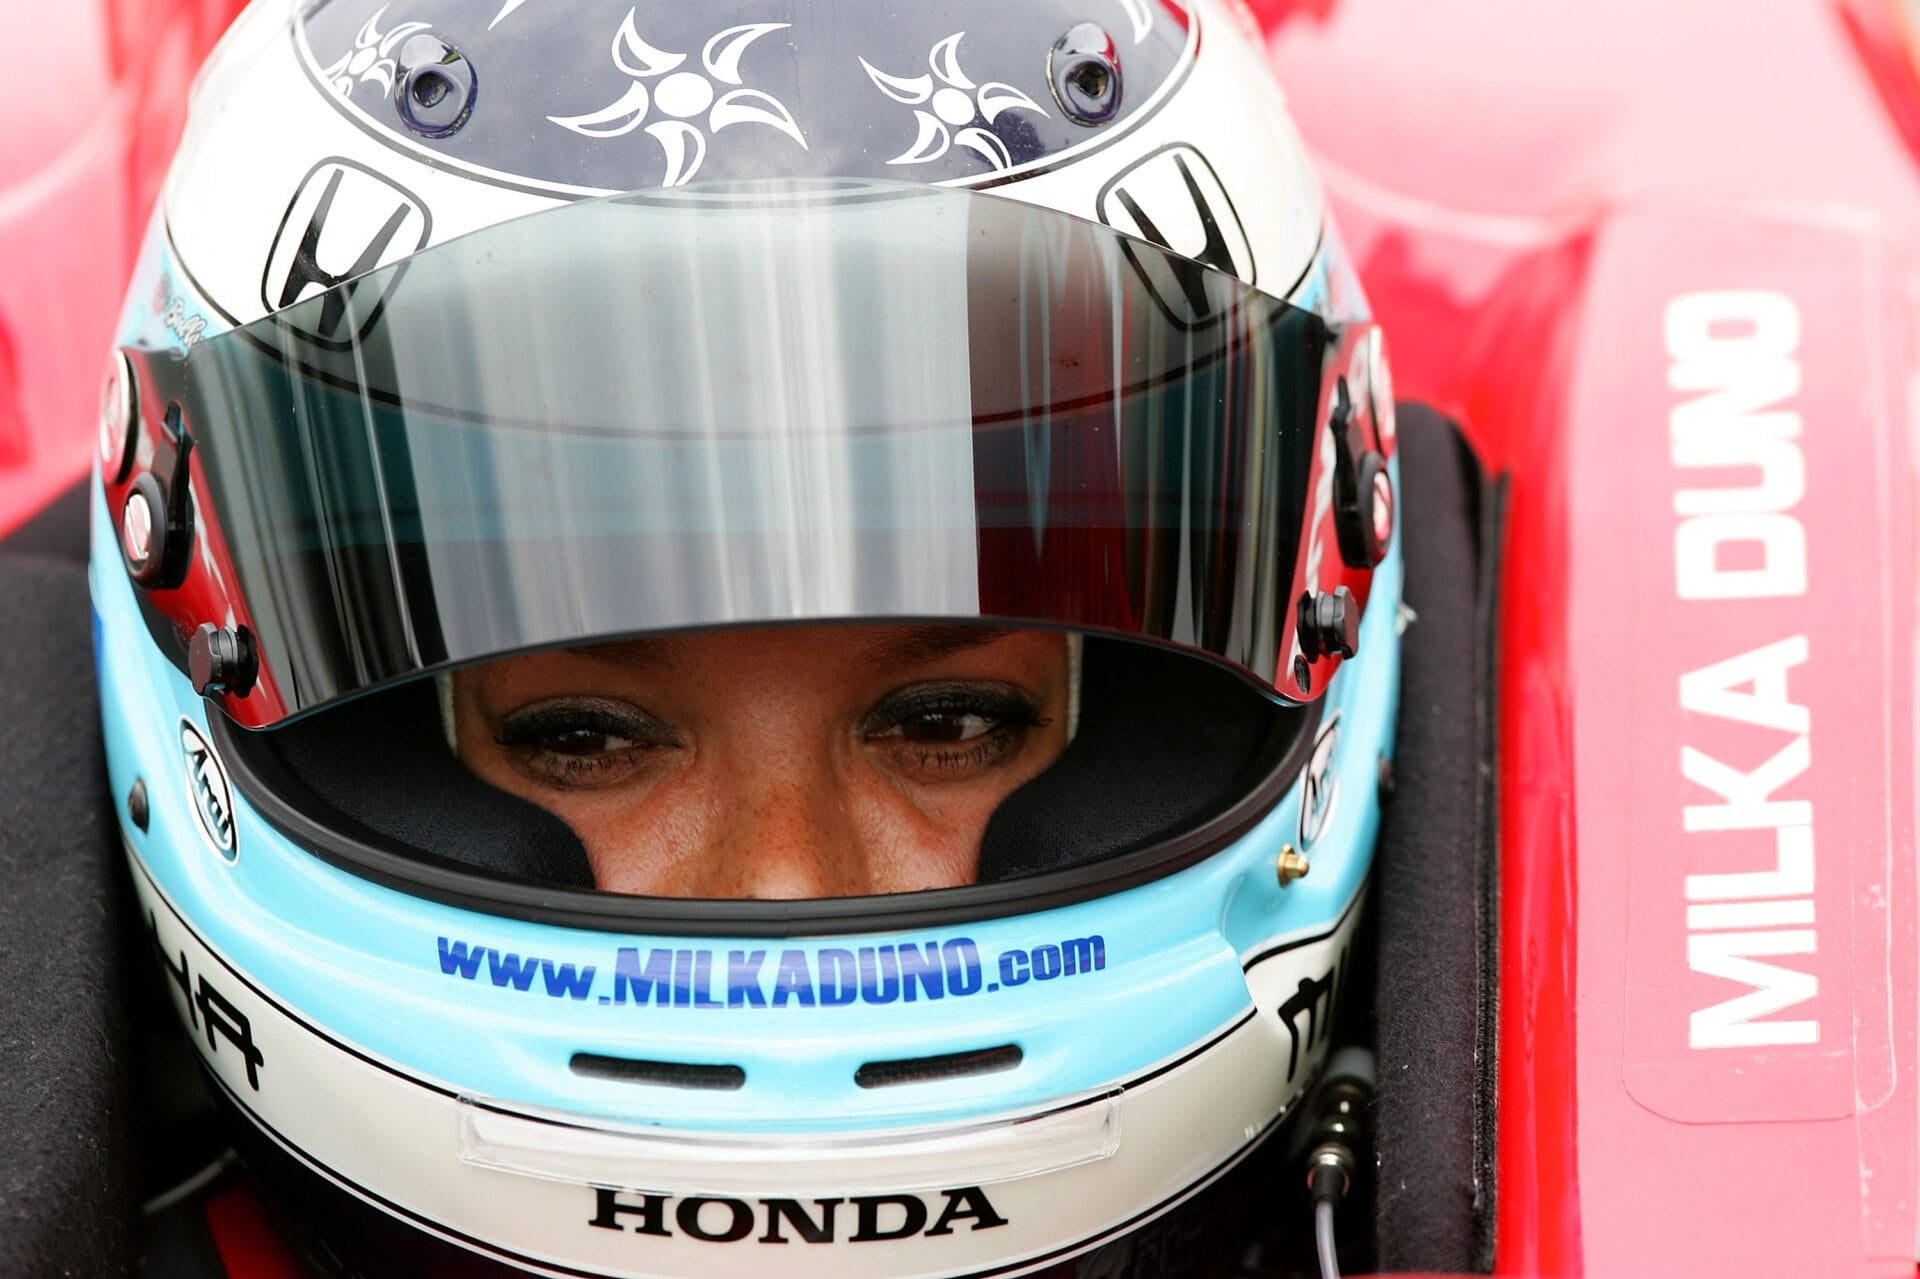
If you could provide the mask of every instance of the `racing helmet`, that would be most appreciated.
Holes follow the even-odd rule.
[[[129,294],[102,398],[90,568],[111,785],[148,934],[240,1143],[314,1264],[341,1274],[944,1276],[1209,1273],[1263,1191],[1239,1189],[1322,1068],[1351,971],[1398,691],[1394,417],[1382,345],[1245,14],[1236,6],[1156,0],[895,6],[847,0],[637,6],[622,0],[318,0],[255,4],[209,61]],[[462,764],[442,713],[449,674],[523,654],[780,625],[1040,628],[1074,636],[1072,741],[992,813],[967,882],[920,891],[766,900],[603,892],[576,829]]]

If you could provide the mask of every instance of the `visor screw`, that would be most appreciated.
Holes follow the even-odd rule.
[[[1057,104],[1069,118],[1086,127],[1098,126],[1114,118],[1121,105],[1121,67],[1113,38],[1095,22],[1082,22],[1070,28],[1056,41],[1048,55],[1049,81]]]
[[[1304,591],[1298,605],[1297,636],[1302,653],[1313,660],[1325,656],[1352,657],[1357,649],[1359,610],[1350,590],[1343,585],[1330,592]]]
[[[257,674],[257,661],[251,634],[245,627],[229,628],[203,622],[189,642],[188,671],[192,686],[204,697],[218,693],[244,698],[252,688]]]
[[[472,63],[458,50],[431,35],[417,34],[400,46],[393,92],[395,106],[404,124],[415,133],[428,138],[444,138],[458,131],[471,115],[478,85]]]
[[[136,778],[131,787],[127,797],[127,808],[129,819],[142,833],[148,830],[150,818],[148,795],[144,779]]]
[[[1277,860],[1277,879],[1280,886],[1285,887],[1294,881],[1305,877],[1310,871],[1310,861],[1294,849],[1292,845],[1284,845]]]

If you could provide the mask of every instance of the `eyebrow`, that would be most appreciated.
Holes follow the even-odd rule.
[[[965,625],[922,625],[904,628],[887,640],[878,654],[879,662],[913,664],[929,662],[957,653],[990,645],[1015,633],[1012,629]]]
[[[592,660],[622,665],[671,670],[677,665],[681,642],[671,637],[651,637],[579,646],[571,651]]]

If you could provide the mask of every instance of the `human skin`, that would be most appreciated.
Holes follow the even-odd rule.
[[[459,757],[483,780],[554,812],[582,838],[599,889],[675,897],[788,899],[904,892],[972,883],[987,820],[1009,794],[1053,763],[1066,745],[1069,663],[1064,635],[960,626],[794,626],[723,631],[542,652],[464,669],[453,678],[454,738]]]

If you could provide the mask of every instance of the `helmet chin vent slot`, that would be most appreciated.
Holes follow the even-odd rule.
[[[713,1091],[737,1091],[745,1085],[746,1071],[738,1065],[677,1063],[620,1057],[579,1051],[570,1058],[570,1069],[577,1075],[617,1082]]]
[[[1019,1045],[1009,1044],[996,1047],[914,1058],[866,1062],[855,1073],[855,1083],[862,1088],[874,1088],[927,1082],[1006,1071],[1017,1067],[1024,1058]]]

